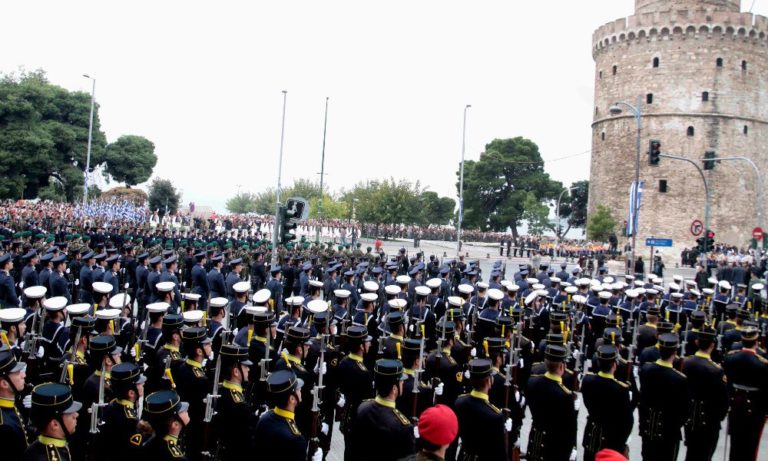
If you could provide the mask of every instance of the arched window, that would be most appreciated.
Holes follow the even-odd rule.
[[[721,58],[717,58],[716,61],[716,67],[721,68],[723,67],[723,59]]]
[[[703,91],[702,94],[701,98],[703,102],[705,102],[709,101],[709,92],[707,91]]]
[[[618,67],[617,65],[613,65],[612,70],[613,75],[616,75],[617,73]]]
[[[652,63],[653,68],[658,68],[660,62],[658,57],[654,57]]]
[[[741,67],[743,71],[746,71],[747,69],[747,62],[746,60],[742,60]]]
[[[691,137],[694,136],[695,132],[695,130],[693,126],[689,126],[687,129],[687,136]]]
[[[653,102],[653,95],[652,93],[648,93],[646,96],[646,104],[652,104]]]

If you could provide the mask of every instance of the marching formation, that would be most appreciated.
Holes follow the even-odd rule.
[[[344,460],[530,460],[572,460],[582,446],[585,460],[594,460],[607,450],[625,453],[630,436],[640,433],[643,460],[675,460],[683,440],[690,460],[711,460],[726,418],[730,460],[755,460],[768,407],[768,364],[765,348],[768,308],[761,295],[764,283],[736,286],[713,278],[700,291],[695,281],[679,278],[665,286],[661,279],[610,275],[602,268],[594,278],[584,277],[579,268],[522,265],[511,271],[499,260],[484,282],[477,262],[408,256],[404,248],[394,257],[373,253],[282,253],[281,264],[265,264],[261,248],[250,254],[252,265],[214,240],[201,244],[137,252],[132,238],[116,246],[109,238],[84,243],[76,252],[67,252],[66,242],[49,241],[35,248],[22,240],[0,255],[0,338],[0,441],[4,460],[242,459],[323,460],[330,450],[335,424],[344,440]],[[578,412],[586,413],[586,427],[578,431]],[[521,434],[524,420],[531,417],[529,434]]]

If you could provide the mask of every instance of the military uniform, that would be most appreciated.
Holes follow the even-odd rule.
[[[726,356],[723,367],[728,380],[728,385],[731,397],[729,420],[728,424],[731,441],[730,461],[757,459],[760,439],[768,409],[768,390],[766,386],[768,379],[768,360],[762,357],[753,349],[744,348],[737,351],[733,351]],[[756,328],[750,327],[742,331],[742,338],[748,337],[756,339],[758,334]]]
[[[166,433],[165,429],[168,419],[187,411],[188,407],[187,402],[182,402],[176,392],[171,390],[162,390],[149,395],[145,400],[145,408],[142,417],[151,423],[156,432],[155,436],[150,439],[144,448],[142,459],[156,461],[187,461],[185,450],[181,443],[178,435]]]
[[[147,460],[158,461],[187,461],[188,459],[180,443],[178,438],[171,435],[166,435],[162,437],[155,437],[150,440],[144,450],[143,458]]]
[[[456,400],[454,409],[459,423],[459,436],[462,442],[458,457],[458,461],[488,461],[508,459],[507,451],[504,440],[507,436],[505,429],[506,418],[500,409],[489,402],[488,395],[478,390],[474,390],[469,394],[464,394]],[[478,359],[470,361],[469,365],[471,374],[476,377],[488,376],[491,372],[491,362],[487,360]]]
[[[308,445],[307,440],[300,431],[294,420],[294,413],[283,408],[277,406],[261,416],[256,426],[254,434],[254,446],[258,453],[260,459],[295,461],[306,461]],[[299,391],[301,385],[291,370],[280,370],[269,376],[267,383],[267,391],[276,398],[285,398],[287,394]]]
[[[359,407],[352,426],[352,442],[355,446],[355,453],[359,454],[359,458],[371,461],[384,461],[400,459],[411,454],[415,451],[415,443],[413,426],[408,418],[396,408],[396,403],[378,396],[373,400],[366,400]],[[381,361],[392,361],[387,359]]]
[[[687,377],[690,390],[691,403],[688,419],[685,425],[685,437],[687,449],[686,461],[707,460],[712,458],[719,438],[721,423],[728,411],[728,397],[725,374],[722,368],[717,364],[713,362],[708,354],[699,351],[683,360],[682,371]]]
[[[243,459],[241,458],[252,451],[251,436],[252,430],[255,426],[256,421],[251,419],[252,413],[247,402],[241,385],[225,379],[219,389],[220,398],[217,402],[217,412],[213,419],[212,427],[216,430],[220,443],[221,458],[226,461]],[[240,366],[240,364],[250,366],[254,365],[248,358],[247,349],[232,345],[224,345],[221,350],[222,367],[226,366],[229,369],[235,365]]]

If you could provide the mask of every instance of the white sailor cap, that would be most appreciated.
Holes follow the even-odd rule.
[[[558,277],[552,277],[548,280],[553,283],[559,283],[563,281]]]
[[[428,280],[427,279],[426,284],[427,286],[432,289],[439,288],[442,284],[442,279],[438,278],[432,278]]]
[[[423,296],[428,296],[431,292],[432,291],[428,288],[430,287],[422,286],[417,286],[416,288],[415,286],[415,291],[416,295]]]
[[[464,303],[464,299],[458,296],[450,296],[449,295],[448,300],[449,305],[456,307],[462,307]]]
[[[689,293],[694,295],[698,297],[702,295],[701,294],[698,289],[694,289],[696,288],[689,290]]]
[[[533,277],[528,277],[527,279],[526,277],[526,282],[531,285],[534,284],[538,284],[539,282],[539,280],[537,278]]]
[[[242,281],[243,282],[238,282],[233,285],[233,290],[238,293],[247,293],[250,289],[250,285],[248,282]]]
[[[405,299],[396,298],[398,299],[393,299],[388,301],[390,308],[401,310],[406,306],[407,302]]]
[[[92,290],[97,293],[106,294],[112,293],[113,287],[110,283],[102,282],[93,282],[92,286]]]
[[[581,287],[590,285],[590,279],[586,278],[580,278],[575,281],[576,285]]]
[[[203,316],[203,310],[189,310],[182,313],[184,323],[191,324],[196,324],[202,320]]]
[[[690,279],[686,279],[684,282],[686,286],[696,286],[697,284],[695,280]]]
[[[583,305],[586,304],[587,300],[585,296],[581,295],[574,295],[572,298],[573,302],[577,304]]]
[[[23,321],[26,314],[26,310],[22,308],[6,308],[4,309],[0,309],[0,322],[7,323],[17,323]]]
[[[173,291],[175,287],[175,283],[171,281],[163,281],[165,282],[160,282],[156,284],[156,287],[157,291],[162,292],[169,292]]]
[[[212,307],[221,307],[221,308],[225,307],[228,303],[228,299],[224,297],[214,297],[216,298],[211,298],[208,304]]]
[[[569,286],[565,288],[565,292],[572,295],[578,292],[578,288],[574,286]]]
[[[501,290],[494,288],[488,290],[488,297],[492,300],[496,300],[496,301],[500,300],[504,297],[504,293]]]
[[[507,290],[510,292],[516,292],[519,290],[519,286],[518,285],[514,283],[510,283],[507,287]]]
[[[265,288],[260,290],[253,294],[252,299],[254,303],[259,304],[263,304],[267,303],[271,296],[271,291]]]
[[[373,281],[368,280],[370,281],[365,281],[363,284],[363,288],[368,291],[370,292],[374,292],[378,291],[379,287],[379,284]]]
[[[323,282],[319,280],[310,280],[309,282],[309,286],[317,288],[322,288],[323,286]]]
[[[43,301],[43,305],[46,310],[53,311],[59,311],[65,308],[68,303],[67,298],[62,296],[55,297],[49,298]]]
[[[399,284],[407,284],[410,282],[411,278],[407,275],[400,275],[396,277],[396,283]]]
[[[255,306],[247,305],[243,308],[247,314],[252,315],[259,313],[267,312],[267,307],[265,306]]]
[[[526,305],[529,305],[535,301],[539,296],[538,292],[535,290],[533,290],[526,296],[524,301]]]
[[[633,289],[629,289],[625,291],[625,295],[629,298],[636,298],[638,295],[637,291]]]
[[[191,293],[182,293],[181,295],[184,300],[186,300],[196,302],[201,298],[201,295],[197,293],[193,293],[189,292]]]
[[[481,282],[483,281],[476,283],[476,286],[479,291],[482,290],[486,290],[489,288],[489,284],[486,282]]]
[[[673,292],[675,293],[671,293],[671,297],[677,299],[682,299],[683,297],[683,293],[677,292]]]
[[[299,306],[303,304],[304,298],[303,296],[294,296],[286,298],[285,303],[290,306]]]
[[[375,293],[364,293],[360,295],[361,299],[366,302],[374,302],[378,299],[378,295]]]
[[[656,295],[660,292],[657,289],[653,288],[649,288],[645,290],[645,293],[651,295]]]
[[[121,310],[117,309],[108,308],[106,309],[101,309],[96,312],[95,317],[101,320],[114,320],[118,319]]]
[[[169,308],[170,307],[168,303],[164,302],[157,302],[155,303],[148,304],[147,303],[146,308],[149,313],[166,313]]]
[[[683,281],[683,276],[678,274],[673,275],[673,281],[680,283],[679,282]]]
[[[639,295],[643,295],[646,294],[646,289],[643,287],[637,287],[639,288],[635,288],[635,292]]]
[[[611,298],[612,297],[612,293],[609,291],[602,291],[598,293],[598,295],[600,299],[604,299],[606,300]]]
[[[540,283],[535,283],[537,284],[533,284],[531,288],[534,290],[538,290],[545,289],[545,287],[544,285]]]
[[[109,307],[116,309],[121,309],[125,307],[131,307],[131,297],[126,293],[119,293],[116,295],[112,296],[109,302]]]
[[[351,293],[349,290],[343,289],[337,289],[335,290],[334,291],[334,296],[339,299],[345,299],[350,297]]]
[[[391,295],[396,295],[402,292],[401,288],[399,286],[395,285],[387,285],[384,290],[386,294]]]
[[[603,291],[609,291],[613,289],[613,284],[611,283],[602,283],[601,286]]]
[[[639,280],[635,280],[634,283],[635,286],[638,287],[644,287],[645,283],[643,281]]]
[[[46,287],[42,286],[32,286],[24,289],[24,297],[32,299],[39,299],[44,297],[47,292]]]
[[[764,289],[765,285],[762,283],[756,283],[751,286],[751,287],[753,291],[760,291]]]
[[[623,282],[616,282],[612,284],[611,285],[612,290],[622,290],[625,286]]]
[[[676,291],[680,289],[680,288],[679,284],[675,282],[671,282],[668,286],[670,290],[674,290]]]
[[[78,303],[76,304],[72,304],[66,307],[67,313],[71,316],[77,316],[84,315],[88,313],[90,308],[91,307],[89,303]]]
[[[471,286],[473,285],[465,284],[461,284],[457,287],[460,293],[469,294],[473,293],[474,289],[475,288]]]
[[[703,288],[702,291],[702,293],[706,295],[710,295],[710,296],[714,294],[714,290],[710,288]]]
[[[611,284],[612,283],[615,281],[614,277],[608,276],[607,276],[603,278],[603,283]]]
[[[724,280],[719,282],[718,283],[719,287],[724,290],[731,290],[732,288],[731,284],[728,281]]]
[[[708,278],[708,283],[713,284],[711,285],[716,285],[718,283],[718,279],[714,276],[712,276]]]

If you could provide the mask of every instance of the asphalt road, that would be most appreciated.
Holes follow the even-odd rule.
[[[510,278],[516,270],[517,265],[529,261],[522,258],[499,258],[498,253],[498,245],[478,244],[464,244],[463,252],[469,254],[468,259],[477,259],[484,274],[489,274],[494,261],[501,259],[507,262],[507,274]],[[422,241],[419,248],[414,248],[412,240],[383,242],[385,251],[388,255],[396,255],[401,247],[405,247],[409,254],[414,254],[418,251],[424,251],[427,258],[432,254],[441,259],[455,257],[456,253],[455,243],[448,242]],[[330,461],[343,461],[343,454],[344,448],[343,437],[338,430],[338,424],[335,424],[332,448],[327,458]],[[635,426],[629,443],[630,459],[635,460],[641,459],[641,439],[638,433],[638,415],[635,411]],[[583,453],[581,442],[586,421],[587,410],[583,406],[578,414],[578,459],[582,459]],[[726,435],[726,424],[724,420],[722,427],[716,452],[712,459],[725,461],[728,457],[725,451]],[[673,275],[679,274],[686,278],[693,278],[695,270],[689,268],[672,268],[667,270],[664,277],[667,283],[672,280]],[[527,445],[531,420],[529,411],[522,431],[521,446],[524,452]],[[768,433],[764,432],[761,440],[760,451],[760,459],[768,459]],[[678,460],[685,459],[686,449],[682,441]],[[372,241],[362,239],[364,249],[367,245],[372,245]],[[623,267],[620,263],[615,265],[616,269],[609,272],[615,273]],[[571,262],[566,270],[570,271],[576,265]],[[559,264],[562,259],[554,261]]]

